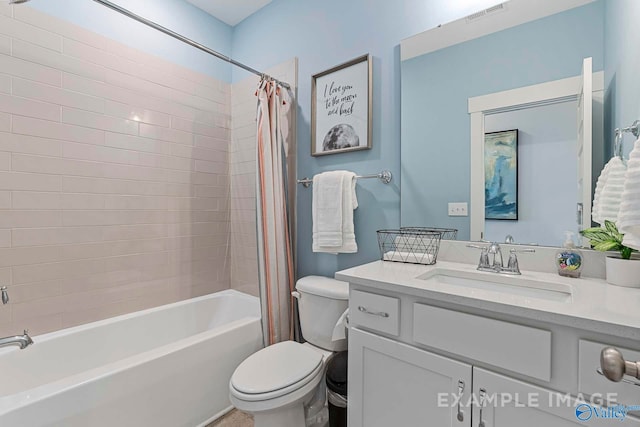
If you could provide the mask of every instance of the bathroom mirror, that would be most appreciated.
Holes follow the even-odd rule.
[[[443,25],[405,40],[401,44],[401,136],[401,222],[402,226],[432,226],[458,229],[458,240],[492,240],[502,242],[511,237],[515,243],[558,246],[563,243],[565,230],[578,232],[581,200],[578,189],[578,174],[588,177],[589,203],[598,176],[612,149],[604,118],[612,119],[606,108],[610,94],[607,85],[605,48],[616,41],[608,33],[607,0],[557,0],[543,1],[511,0],[457,21]],[[487,150],[485,157],[472,156],[472,128],[478,144],[484,144],[484,133],[517,130],[517,145],[508,163],[512,169],[505,176],[493,177],[493,182],[511,179],[513,183],[500,188],[517,188],[517,194],[510,195],[517,207],[508,220],[476,208],[486,200],[496,163]],[[592,148],[585,157],[578,154],[580,80],[585,58],[591,58],[592,112]],[[484,108],[480,123],[473,124],[471,110],[475,102],[499,95],[506,100],[503,108],[494,108],[489,101]],[[508,102],[512,94],[528,91],[538,98],[535,102],[518,104]],[[572,88],[545,97],[543,92],[558,85]],[[588,209],[582,217],[587,227],[591,225]],[[585,161],[591,164],[590,170],[580,170]],[[469,214],[475,212],[476,225]]]

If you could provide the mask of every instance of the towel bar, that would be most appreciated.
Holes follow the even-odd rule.
[[[378,178],[381,182],[385,184],[389,184],[392,180],[392,173],[388,170],[382,170],[380,173],[368,175],[358,175],[354,178],[361,179]],[[301,184],[306,188],[311,186],[313,182],[312,178],[305,177],[302,179],[298,179],[296,183]]]

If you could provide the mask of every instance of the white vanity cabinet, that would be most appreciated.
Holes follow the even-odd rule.
[[[640,422],[635,418],[627,417],[623,420],[612,418],[598,418],[593,411],[603,409],[586,403],[577,401],[572,397],[564,393],[559,393],[483,369],[473,367],[473,389],[474,395],[480,397],[473,408],[473,426],[484,427],[570,427],[579,425],[588,426],[611,426],[621,424],[625,426],[640,426]]]
[[[472,366],[354,328],[349,332],[349,427],[430,426],[449,427],[471,425],[471,414],[468,408],[454,404],[454,400],[468,401],[470,396],[472,372]],[[439,393],[443,393],[441,404],[439,405]]]
[[[637,418],[628,416],[622,421],[593,414],[588,420],[589,411],[601,410],[592,406],[581,407],[577,397],[588,398],[591,393],[620,391],[622,403],[640,405],[640,387],[631,387],[609,382],[597,374],[597,349],[606,346],[597,340],[603,336],[593,332],[574,329],[562,324],[553,325],[488,311],[480,312],[472,307],[447,304],[443,307],[436,301],[421,297],[418,291],[408,294],[352,283],[350,289],[349,375],[349,427],[412,427],[416,426],[453,427],[538,427],[640,425]],[[640,354],[625,350],[630,358]]]

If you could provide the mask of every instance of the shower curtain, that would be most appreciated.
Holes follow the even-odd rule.
[[[288,138],[289,134],[289,117],[291,102],[288,92],[273,81],[262,79],[256,94],[258,98],[257,117],[257,227],[258,265],[262,311],[264,342],[268,345],[293,338],[293,303],[291,293],[294,288],[294,274],[291,232],[288,209],[287,178],[287,157],[289,150]]]

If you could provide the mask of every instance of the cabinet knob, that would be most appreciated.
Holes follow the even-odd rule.
[[[634,362],[626,361],[620,351],[612,347],[606,347],[601,352],[600,362],[601,368],[598,372],[605,376],[608,380],[615,382],[624,382],[636,385],[640,385],[634,381],[630,381],[624,378],[625,375],[638,379],[640,379],[640,362]]]

